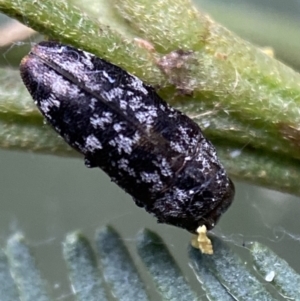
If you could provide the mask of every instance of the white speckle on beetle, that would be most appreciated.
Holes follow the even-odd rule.
[[[102,72],[104,77],[107,78],[110,83],[114,83],[115,81],[115,79],[109,76],[107,72],[105,71]]]
[[[139,109],[144,106],[142,100],[143,99],[139,96],[135,96],[137,97],[131,97],[128,103],[130,108],[133,112]]]
[[[128,154],[131,154],[133,145],[139,140],[139,135],[138,133],[134,133],[136,134],[131,138],[127,137],[122,134],[118,134],[115,138],[110,141],[109,142],[110,145],[116,147],[118,151],[119,154],[121,154],[124,152]]]
[[[113,88],[108,91],[102,91],[103,95],[107,101],[111,101],[112,102],[119,98],[120,96],[124,95],[124,91],[123,89],[119,87],[114,87],[116,88]],[[95,90],[100,90],[101,87],[97,88],[93,89]],[[90,85],[93,87],[93,84]]]
[[[129,160],[125,159],[126,158],[121,158],[118,162],[118,168],[127,172],[130,176],[135,177],[136,177],[136,173],[135,173],[134,169],[129,167]]]
[[[161,110],[164,111],[165,111],[165,106],[161,104],[160,107]]]
[[[113,120],[112,117],[112,113],[110,112],[102,112],[102,116],[95,114],[91,117],[90,118],[90,122],[93,126],[95,128],[105,129],[105,125],[108,124],[112,124]]]
[[[163,187],[163,183],[162,183],[160,175],[156,172],[154,173],[142,172],[140,173],[141,179],[142,181],[146,183],[150,183],[154,185],[151,188],[153,192],[157,192],[161,190]]]
[[[159,168],[162,175],[166,177],[172,177],[174,174],[171,168],[169,163],[167,162],[166,158],[162,158],[162,159],[158,161],[154,161],[153,164]]]
[[[97,99],[93,98],[90,99],[89,107],[93,110],[95,110],[95,106],[97,102]]]
[[[175,198],[179,201],[184,202],[187,198],[188,192],[185,190],[177,188],[175,188],[174,191],[174,198]]]
[[[81,58],[83,65],[88,67],[91,71],[94,67],[94,64],[92,62],[92,56],[88,53],[84,51],[83,52],[83,56]]]
[[[138,119],[139,123],[143,124],[148,129],[152,126],[155,121],[155,117],[157,117],[157,110],[154,106],[150,106],[146,109],[148,110],[140,111],[139,111],[135,113],[135,117]]]
[[[131,82],[129,82],[129,84],[133,89],[138,91],[144,94],[144,95],[148,95],[148,91],[145,88],[142,81],[138,78],[132,75],[131,78]]]
[[[93,135],[91,135],[87,137],[85,141],[85,146],[84,146],[87,151],[93,152],[98,149],[102,149],[103,148],[101,142]]]
[[[183,154],[187,151],[186,150],[183,145],[182,145],[176,141],[171,141],[170,143],[170,147],[176,152]]]
[[[121,99],[119,105],[120,103],[120,107],[122,110],[126,110],[127,108],[128,103],[124,100]]]
[[[57,100],[52,97],[54,96],[50,96],[48,99],[41,101],[40,106],[41,110],[46,114],[51,111],[52,108],[54,107],[59,108],[60,106],[60,102]]]
[[[116,123],[112,125],[114,126],[113,127],[116,132],[120,132],[123,128],[121,123]]]

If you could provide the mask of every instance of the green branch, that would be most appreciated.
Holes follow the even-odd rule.
[[[300,189],[296,182],[300,175],[299,155],[300,135],[298,125],[300,121],[300,78],[299,74],[265,54],[259,49],[238,37],[196,10],[188,0],[117,0],[113,3],[104,0],[95,2],[90,0],[88,5],[76,8],[71,1],[48,1],[22,0],[18,1],[0,0],[0,10],[10,16],[17,19],[50,38],[87,50],[120,66],[142,78],[147,83],[159,87],[158,91],[162,97],[196,120],[210,139],[216,144],[221,159],[231,175],[236,179],[300,195]],[[43,122],[21,82],[17,71],[4,69],[0,76],[0,148],[19,149],[61,155],[75,155]]]

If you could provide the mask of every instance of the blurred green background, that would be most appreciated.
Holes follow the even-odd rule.
[[[111,183],[108,177],[99,169],[90,170],[85,167],[82,160],[0,150],[1,165],[0,174],[1,207],[0,212],[0,231],[1,243],[4,244],[8,235],[20,230],[26,235],[39,261],[39,265],[45,277],[62,300],[72,300],[68,283],[66,268],[61,255],[61,243],[67,232],[79,229],[92,239],[95,229],[107,224],[113,224],[121,234],[133,253],[135,248],[135,235],[142,227],[148,227],[161,235],[196,290],[201,291],[188,262],[186,251],[191,235],[183,230],[165,225],[158,225],[153,217],[135,205],[131,198],[115,185]],[[239,252],[247,264],[251,266],[247,253],[247,245],[253,241],[259,241],[271,247],[276,253],[284,258],[299,272],[300,236],[300,199],[289,195],[256,187],[235,181],[236,195],[233,205],[223,217],[214,232],[225,240],[231,242],[231,246]],[[300,0],[281,1],[277,0],[201,0],[196,2],[200,8],[206,11],[216,20],[246,39],[262,47],[270,46],[274,49],[276,57],[295,69],[300,70]],[[16,66],[19,59],[30,47],[29,43],[22,45],[16,44],[3,50],[0,56],[2,65]],[[140,264],[139,258],[135,257],[136,265]]]

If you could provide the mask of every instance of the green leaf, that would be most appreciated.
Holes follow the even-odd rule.
[[[89,242],[82,234],[76,232],[68,235],[63,245],[63,250],[64,256],[69,272],[69,278],[72,284],[75,296],[78,301],[94,301],[101,300],[105,301],[108,300],[103,283],[104,281],[99,270],[98,270],[96,257]]]
[[[271,250],[267,247],[257,242],[254,242],[251,247],[250,251],[256,268],[269,283],[270,281],[278,291],[282,295],[287,299],[298,301],[300,300],[300,275],[295,272],[288,264],[286,261],[279,257]],[[269,279],[267,278],[272,277]]]
[[[146,229],[140,232],[137,238],[137,248],[140,256],[152,278],[157,291],[161,294],[164,300],[174,301],[177,300],[200,300],[192,290],[175,261],[162,240],[157,234]]]
[[[17,287],[12,276],[10,272],[8,259],[6,255],[2,249],[0,249],[0,290],[1,300],[6,301],[17,300],[18,298],[18,292]]]
[[[239,256],[232,251],[219,237],[212,237],[214,252],[213,256],[202,254],[197,250],[191,248],[190,253],[191,260],[194,261],[194,266],[200,268],[199,266],[202,265],[211,272],[226,289],[227,293],[232,296],[234,300],[244,301],[261,300],[276,301],[266,289],[263,283],[247,268],[245,266]]]
[[[39,301],[51,301],[50,297],[48,295],[47,283],[43,279],[36,265],[36,261],[25,240],[22,234],[16,232],[8,241],[6,250],[12,276],[16,286],[18,288],[20,300],[25,301],[30,301],[34,300]],[[12,295],[14,292],[14,287],[11,286],[7,292],[7,294]],[[18,300],[16,299],[10,299],[13,300]],[[8,296],[4,297],[7,298]]]
[[[107,283],[108,283],[113,294],[119,301],[127,301],[136,300],[145,301],[149,300],[146,291],[145,286],[123,241],[119,234],[111,227],[105,227],[96,233],[96,239],[97,249],[105,278]]]
[[[187,300],[206,300],[202,292],[197,295],[193,290],[190,283],[182,273],[163,240],[155,233],[146,229],[137,234],[137,255],[134,251],[131,257],[122,237],[110,226],[96,232],[96,242],[100,266],[90,242],[83,234],[76,232],[68,234],[63,244],[63,254],[69,273],[69,278],[75,298],[80,301],[107,300],[113,295],[116,301],[139,300],[157,300],[157,296],[153,296],[148,289],[154,285],[156,291],[161,295],[161,299],[178,301]],[[239,301],[254,300],[259,301],[276,300],[267,290],[268,286],[264,283],[251,267],[247,267],[234,251],[227,246],[220,238],[211,236],[215,253],[211,255],[202,255],[199,250],[189,247],[190,260],[196,277],[209,300],[220,301]],[[30,246],[22,235],[17,233],[8,240],[6,252],[0,252],[0,276],[2,280],[0,284],[1,300],[35,300],[39,301],[54,300],[46,283],[38,269],[37,264]],[[299,300],[299,283],[300,275],[294,272],[285,261],[277,256],[266,247],[255,242],[250,250],[252,254],[258,269],[263,275],[271,271],[275,271],[274,279],[270,280],[278,294],[283,294],[287,298]],[[145,270],[150,276],[153,283],[146,282],[139,276],[139,272],[145,273]],[[136,263],[138,254],[143,264],[136,268],[132,258]]]

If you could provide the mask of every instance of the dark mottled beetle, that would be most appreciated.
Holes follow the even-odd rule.
[[[121,187],[132,196],[138,206],[143,207],[157,218],[159,222],[178,226],[194,233],[198,227],[204,225],[209,229],[213,228],[220,216],[230,205],[234,196],[234,186],[217,157],[214,146],[204,137],[198,125],[182,113],[171,107],[159,97],[153,88],[144,84],[141,80],[118,67],[89,53],[54,42],[42,42],[33,47],[32,51],[23,59],[20,67],[22,79],[42,114],[53,127],[71,146],[84,155],[87,167],[100,167]]]

